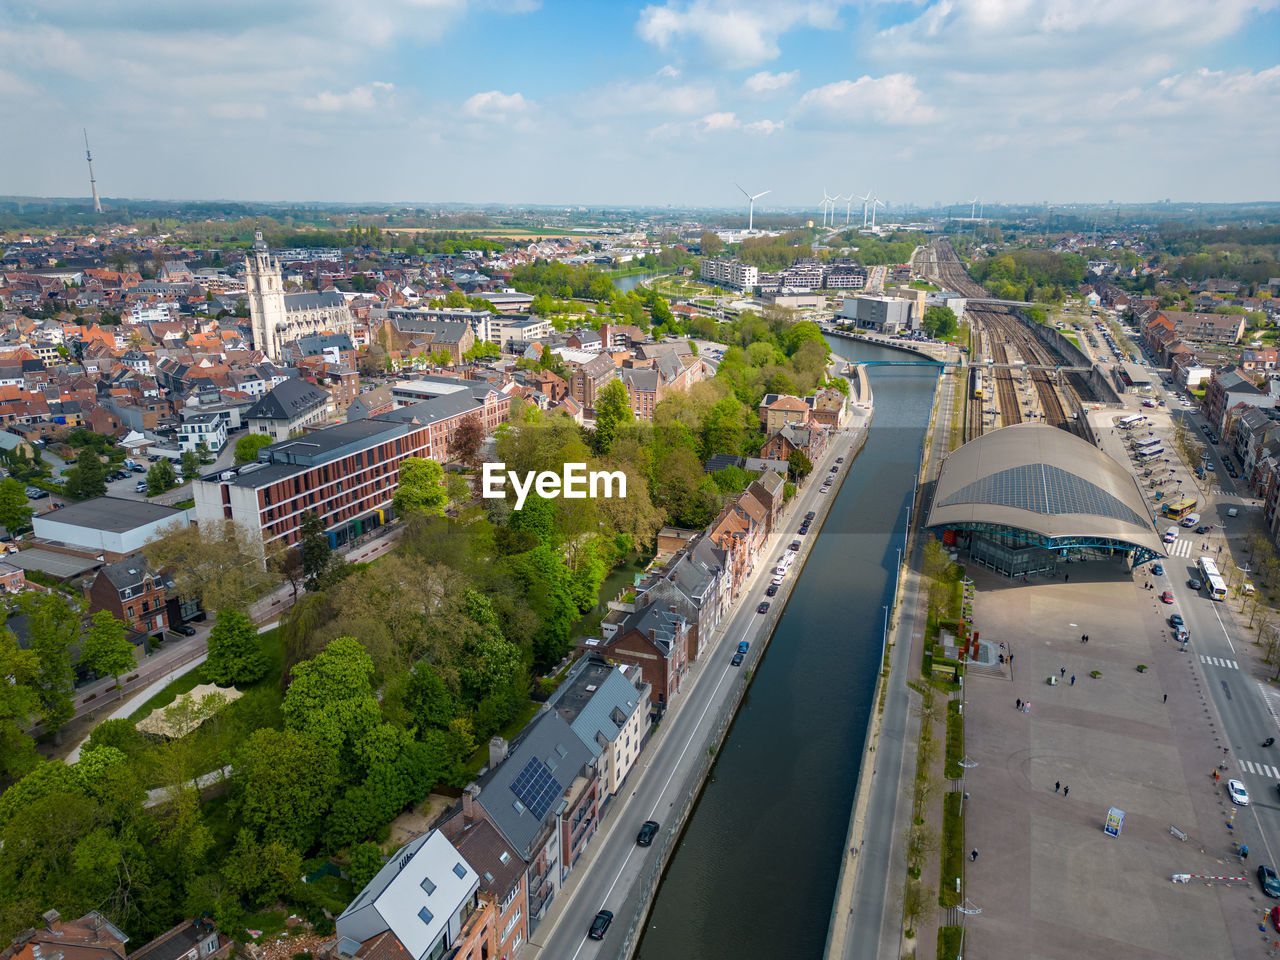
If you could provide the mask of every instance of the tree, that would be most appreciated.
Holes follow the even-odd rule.
[[[339,770],[335,753],[330,747],[297,731],[262,728],[251,734],[237,755],[233,782],[238,788],[232,803],[238,820],[264,841],[279,841],[300,850],[310,849],[318,834],[339,785]]]
[[[297,547],[288,545],[277,539],[266,546],[267,566],[272,575],[289,582],[292,589],[292,599],[297,602],[299,589],[305,584],[305,574],[303,568],[301,550]]]
[[[592,440],[596,454],[606,455],[611,451],[620,425],[634,420],[626,386],[619,380],[615,379],[610,381],[597,393],[595,401],[596,425]]]
[[[813,468],[813,464],[804,452],[800,450],[793,450],[789,455],[787,460],[789,467],[789,472],[794,479],[799,479],[809,474]]]
[[[34,651],[21,649],[12,633],[8,629],[0,628],[0,676],[8,681],[0,683],[0,775],[8,781],[27,773],[38,761],[33,739],[24,732],[40,706],[40,698],[34,685],[40,670],[40,661]]]
[[[152,465],[147,474],[147,491],[149,496],[154,496],[163,493],[176,485],[176,475],[171,462],[166,458],[162,458]]]
[[[354,889],[361,890],[368,884],[384,865],[386,859],[377,844],[370,842],[363,842],[352,847],[350,853],[350,863],[346,871]]]
[[[234,456],[236,465],[246,463],[255,462],[261,449],[275,442],[274,438],[266,434],[259,434],[253,433],[240,438],[236,444]]]
[[[931,337],[938,339],[947,339],[953,336],[958,328],[958,322],[954,313],[949,307],[941,306],[933,306],[926,309],[922,323],[926,333]]]
[[[135,648],[126,635],[126,624],[106,610],[100,610],[92,615],[80,654],[80,663],[99,676],[114,676],[119,685],[119,677],[135,667]]]
[[[302,563],[303,574],[307,579],[307,589],[313,590],[319,587],[319,578],[327,571],[332,559],[332,550],[323,521],[315,511],[308,511],[300,517],[300,540],[299,547]]]
[[[381,710],[372,686],[373,660],[359,641],[351,637],[338,637],[330,642],[318,655],[294,666],[291,681],[281,709],[288,729],[297,731],[338,752],[347,770],[355,756],[356,745],[375,730],[381,722]]]
[[[85,498],[91,498],[105,495],[107,491],[105,476],[105,470],[97,452],[89,447],[85,447],[78,455],[76,463],[79,477],[80,495]]]
[[[11,535],[25,529],[30,523],[32,511],[28,503],[23,484],[12,477],[7,477],[0,484],[0,523],[8,530]]]
[[[242,612],[229,608],[218,611],[216,621],[208,639],[208,655],[204,668],[204,675],[212,682],[220,686],[254,683],[266,674],[268,667],[258,633],[251,620]]]
[[[393,503],[398,514],[403,517],[413,513],[424,513],[434,515],[442,515],[448,500],[448,494],[443,485],[443,469],[439,463],[433,460],[416,457],[407,457],[401,462],[399,470],[399,482],[393,497]]]
[[[184,481],[188,482],[195,479],[199,472],[201,461],[200,455],[191,449],[182,453],[181,458],[181,468]]]
[[[31,649],[39,660],[39,671],[36,682],[45,729],[58,737],[61,726],[75,714],[72,696],[74,685],[70,648],[79,637],[80,623],[78,611],[60,593],[41,594],[27,593],[19,597],[19,607],[27,617]]]
[[[215,612],[226,607],[241,609],[276,582],[264,563],[261,543],[230,519],[181,528],[176,523],[164,529],[161,536],[145,545],[143,551],[152,567],[171,576],[180,595],[187,600],[198,600],[206,610]]]
[[[707,231],[702,234],[700,240],[700,249],[703,256],[709,257],[713,257],[721,253],[724,247],[723,241],[715,233]]]
[[[483,423],[477,414],[472,413],[462,418],[455,429],[451,442],[451,455],[470,469],[475,469],[480,459],[480,453],[486,438],[486,434]]]
[[[446,494],[449,502],[454,509],[459,509],[470,500],[472,491],[465,477],[457,472],[451,472],[446,475],[445,482]]]
[[[468,307],[468,301],[466,295],[460,290],[452,290],[446,294],[444,306],[447,308],[464,308]]]

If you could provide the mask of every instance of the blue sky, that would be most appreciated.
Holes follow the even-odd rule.
[[[80,128],[88,126],[100,189],[108,197],[271,200],[732,205],[736,181],[753,191],[773,190],[756,209],[816,204],[823,192],[874,193],[892,202],[1027,201],[1276,200],[1280,152],[1280,0],[921,0],[913,3],[800,0],[674,0],[641,4],[498,0],[225,0],[216,4],[70,0],[0,7],[0,118],[8,144],[0,154],[0,193],[69,196],[87,191]]]

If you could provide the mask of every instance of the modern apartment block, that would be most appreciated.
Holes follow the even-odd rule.
[[[741,290],[753,290],[759,283],[759,269],[734,258],[715,258],[701,260],[700,277],[704,281]]]
[[[198,523],[229,518],[266,542],[298,543],[301,517],[312,510],[321,516],[333,547],[340,546],[387,521],[402,459],[411,456],[446,461],[451,455],[451,440],[459,424],[468,416],[478,416],[488,430],[505,418],[510,400],[491,396],[482,402],[469,389],[398,409],[374,418],[355,420],[305,434],[261,449],[257,462],[200,478],[192,483]]]

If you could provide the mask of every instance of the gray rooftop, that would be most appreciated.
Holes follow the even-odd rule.
[[[1126,468],[1087,442],[1059,428],[1027,422],[990,432],[960,447],[945,460],[937,482],[927,527],[939,527],[980,524],[1002,525],[1027,530],[1045,537],[1092,537],[1119,540],[1164,554],[1138,483]]]
[[[158,521],[174,520],[185,516],[185,511],[154,503],[107,496],[103,496],[79,503],[69,505],[53,513],[40,515],[37,519],[105,531],[121,533]]]

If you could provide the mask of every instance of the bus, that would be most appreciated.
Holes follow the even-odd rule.
[[[1200,556],[1198,563],[1198,567],[1203,579],[1205,588],[1213,600],[1224,601],[1226,597],[1226,586],[1217,569],[1215,561],[1210,556]]]
[[[1139,452],[1143,452],[1148,449],[1162,444],[1162,440],[1154,437],[1143,440],[1136,441],[1135,447]]]
[[[1117,426],[1123,429],[1130,429],[1136,426],[1146,419],[1144,415],[1138,414],[1134,414],[1123,418],[1117,421]]]
[[[1139,450],[1138,454],[1141,461],[1146,462],[1162,456],[1165,452],[1162,446],[1145,450]]]
[[[1181,520],[1194,511],[1197,505],[1197,500],[1189,498],[1184,498],[1175,502],[1167,502],[1162,509],[1162,513],[1167,517],[1174,520]]]

